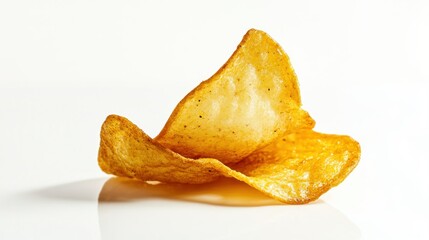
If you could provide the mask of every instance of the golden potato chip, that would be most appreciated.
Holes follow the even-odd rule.
[[[203,82],[192,91],[178,104],[161,132],[155,139],[164,146],[184,156],[192,158],[208,157],[215,158],[225,163],[237,162],[255,150],[261,148],[280,136],[291,130],[302,128],[313,128],[315,122],[305,111],[300,108],[301,102],[297,79],[287,55],[277,43],[267,34],[261,31],[252,29],[247,32],[237,49],[224,66],[208,80]]]
[[[98,160],[101,169],[107,173],[147,181],[159,181],[169,183],[193,183],[197,184],[211,182],[222,176],[235,178],[282,202],[293,204],[306,203],[316,199],[326,191],[342,182],[358,163],[360,155],[360,145],[348,136],[332,135],[313,132],[314,120],[302,109],[297,80],[286,54],[266,33],[256,30],[250,30],[226,64],[210,79],[202,83],[185,97],[175,109],[158,137],[154,140],[127,119],[119,116],[112,115],[107,118],[101,129],[101,139]]]
[[[291,133],[256,151],[242,161],[231,167],[225,165],[216,159],[204,158],[195,160],[186,158],[162,146],[153,140],[128,120],[119,116],[112,115],[107,118],[102,127],[99,155],[99,166],[106,172],[121,176],[145,180],[185,183],[203,183],[213,181],[222,175],[235,178],[282,202],[293,204],[305,203],[316,199],[322,194],[342,181],[357,164],[360,153],[359,144],[349,137],[317,133],[311,130],[301,130]]]

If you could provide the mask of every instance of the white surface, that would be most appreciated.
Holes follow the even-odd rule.
[[[429,239],[429,161],[427,152],[429,129],[429,60],[429,6],[426,1],[298,1],[294,3],[267,1],[262,2],[246,1],[208,3],[184,1],[173,3],[156,1],[0,1],[0,239],[123,239],[127,238],[170,239]],[[264,30],[280,43],[289,55],[299,77],[304,106],[317,121],[316,131],[348,134],[358,140],[363,148],[361,162],[352,174],[338,187],[331,190],[314,204],[299,206],[278,205],[255,207],[220,206],[179,198],[166,192],[145,197],[137,194],[125,187],[110,195],[101,189],[109,177],[100,171],[96,162],[100,125],[110,112],[126,116],[153,137],[160,130],[177,102],[192,88],[215,72],[229,57],[247,29],[252,27]],[[119,200],[98,203],[99,193]],[[121,200],[123,194],[129,197]]]

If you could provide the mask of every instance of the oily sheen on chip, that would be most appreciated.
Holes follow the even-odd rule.
[[[313,129],[315,122],[306,111],[301,108],[301,99],[297,78],[286,53],[269,35],[262,31],[251,29],[247,33],[229,60],[210,78],[199,85],[182,99],[176,107],[159,135],[154,140],[126,118],[115,115],[108,116],[102,126],[98,160],[100,168],[107,173],[146,181],[158,181],[168,183],[182,183],[197,184],[210,182],[222,177],[235,178],[282,202],[293,204],[301,204],[315,200],[331,188],[341,183],[356,166],[360,157],[360,144],[348,136],[317,133]]]

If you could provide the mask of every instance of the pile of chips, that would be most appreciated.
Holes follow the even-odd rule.
[[[301,204],[315,200],[331,188],[341,183],[356,166],[360,157],[360,144],[348,136],[317,133],[312,129],[316,123],[302,107],[298,81],[287,55],[277,43],[266,33],[252,28],[246,34],[236,50],[224,66],[209,79],[200,84],[182,99],[173,112],[159,135],[154,140],[126,118],[115,115],[108,116],[101,128],[101,139],[98,160],[101,169],[107,173],[147,181],[157,181],[165,183],[179,183],[200,184],[214,181],[222,177],[229,177],[237,179],[282,202],[293,204]]]

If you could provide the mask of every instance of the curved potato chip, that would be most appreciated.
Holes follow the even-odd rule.
[[[213,181],[222,175],[235,178],[282,202],[293,204],[302,204],[316,199],[322,194],[345,179],[357,164],[360,154],[359,144],[348,136],[331,135],[318,133],[311,130],[302,130],[286,135],[263,148],[254,152],[245,159],[231,167],[225,165],[216,159],[204,158],[195,160],[184,157],[160,145],[127,119],[119,116],[112,115],[107,118],[102,127],[100,148],[98,160],[101,168],[106,172],[121,176],[145,180],[185,183],[203,183]]]
[[[286,54],[265,32],[251,29],[245,36],[235,52],[223,67],[212,77],[193,90],[178,104],[158,137],[154,140],[127,119],[119,116],[112,115],[107,118],[102,127],[98,162],[104,172],[145,181],[154,181],[184,183],[202,183],[211,182],[222,176],[235,178],[282,202],[293,204],[301,204],[317,199],[328,190],[342,182],[358,163],[360,155],[360,145],[348,136],[323,134],[312,131],[315,121],[302,109],[297,80]]]
[[[277,43],[267,33],[257,30],[251,29],[246,34],[236,50],[224,66],[209,79],[203,82],[192,91],[178,104],[162,130],[155,139],[164,146],[184,156],[192,158],[209,157],[218,159],[225,163],[237,162],[252,152],[266,145],[291,130],[302,128],[314,128],[314,121],[305,111],[300,108],[301,102],[297,78],[287,55]]]

